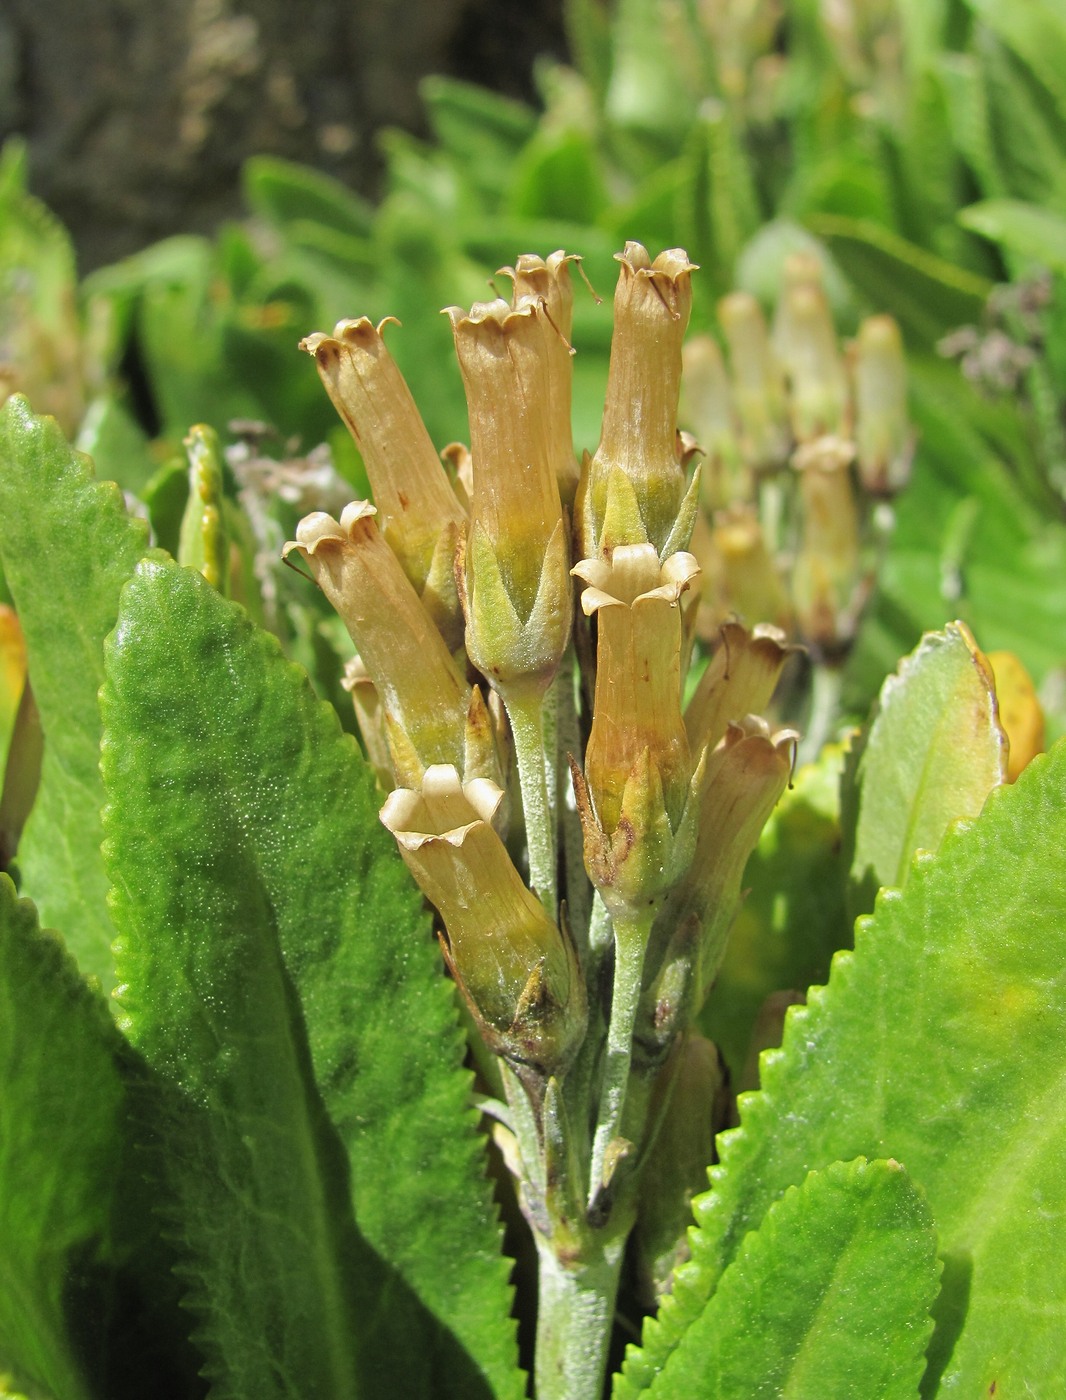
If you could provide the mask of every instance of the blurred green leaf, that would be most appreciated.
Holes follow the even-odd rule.
[[[983,650],[1015,650],[1040,687],[1063,665],[1062,617],[1066,614],[1066,525],[1029,499],[990,444],[990,435],[1000,435],[1005,444],[1014,406],[987,406],[952,366],[928,364],[913,367],[912,411],[919,444],[911,483],[895,504],[896,527],[879,575],[878,592],[861,630],[849,667],[849,700],[863,712],[901,653],[912,649],[923,631],[935,630],[954,616],[966,622]],[[1062,734],[1066,716],[1053,708],[1048,714],[1050,734]]]
[[[150,453],[149,440],[126,403],[111,393],[97,398],[90,404],[82,421],[76,440],[77,450],[92,458],[98,475],[102,479],[115,481],[124,491],[140,496],[157,467]]]
[[[978,56],[979,110],[984,129],[984,148],[992,154],[992,166],[984,170],[985,186],[983,193],[990,197],[1010,197],[1048,204],[1066,213],[1066,111],[1057,106],[1027,63],[983,26],[978,26],[974,46]]]
[[[1066,217],[1043,207],[1016,200],[987,200],[970,205],[959,212],[958,219],[963,226],[1051,270],[1061,273],[1066,272]]]
[[[825,240],[833,257],[871,305],[889,309],[908,335],[923,345],[932,345],[950,329],[965,322],[977,320],[992,284],[979,276],[959,268],[873,222],[814,213],[805,221],[812,232]]]
[[[431,76],[421,80],[420,91],[438,147],[433,153],[435,159],[442,161],[469,189],[472,197],[468,205],[494,205],[510,186],[514,161],[536,130],[536,115],[529,107],[476,85],[441,76]]]
[[[244,163],[241,174],[242,188],[250,208],[264,220],[284,230],[300,224],[321,226],[350,237],[365,237],[371,232],[373,211],[366,201],[326,174],[307,166],[272,156],[253,157]]]
[[[967,4],[982,21],[1029,66],[1054,100],[1060,115],[1066,119],[1066,14],[1058,0],[1012,0],[1008,6],[993,0],[966,0]]]
[[[512,172],[508,207],[516,216],[545,219],[558,219],[573,223],[594,223],[607,205],[608,199],[599,156],[589,136],[581,131],[564,129],[557,131],[541,130],[528,142],[515,161]]]

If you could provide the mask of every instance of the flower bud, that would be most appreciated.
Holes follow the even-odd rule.
[[[573,570],[587,585],[580,598],[584,613],[598,616],[596,680],[592,727],[578,792],[588,871],[608,904],[653,900],[675,877],[684,852],[678,841],[691,791],[692,763],[681,708],[681,595],[699,570],[693,556],[677,552],[660,564],[653,543],[616,546],[611,561],[584,560]]]
[[[822,654],[831,655],[850,642],[861,604],[858,512],[850,470],[854,449],[850,443],[835,437],[821,437],[797,449],[792,463],[800,478],[801,514],[801,542],[793,570],[792,593],[802,637]]]
[[[869,317],[861,324],[853,352],[853,367],[856,413],[855,434],[859,472],[863,487],[874,496],[894,495],[907,484],[915,440],[907,415],[906,368],[899,326],[890,315]]]
[[[381,820],[396,838],[403,859],[444,923],[443,948],[451,970],[487,1043],[497,1053],[547,1074],[562,1074],[584,1037],[586,1021],[585,991],[575,951],[569,937],[547,916],[539,900],[527,889],[492,824],[504,793],[485,779],[462,784],[453,766],[428,767],[418,789],[393,791],[381,812]]]
[[[501,300],[476,304],[469,312],[448,308],[466,392],[470,420],[473,487],[470,531],[461,568],[468,654],[493,684],[531,683],[545,688],[554,676],[569,640],[572,610],[568,543],[555,467],[549,409],[549,376],[545,310],[529,300],[514,308]]]
[[[384,707],[386,727],[396,772],[401,781],[417,781],[426,765],[448,761],[463,769],[470,689],[396,558],[374,523],[375,507],[367,502],[354,502],[344,509],[339,522],[323,512],[315,512],[299,522],[296,540],[285,544],[284,557],[297,551],[309,565],[319,585],[345,624]]]
[[[178,561],[199,571],[211,585],[224,594],[228,592],[230,565],[230,546],[225,514],[221,448],[217,434],[208,426],[200,424],[192,427],[184,441],[189,463],[189,493],[180,528]]]
[[[727,342],[736,410],[741,426],[743,451],[753,467],[761,471],[773,470],[785,465],[790,443],[785,385],[781,368],[772,351],[763,314],[756,299],[745,292],[734,292],[718,303],[719,320]]]
[[[621,267],[614,303],[614,326],[601,440],[594,456],[586,463],[575,506],[577,533],[585,558],[607,557],[616,546],[652,542],[661,557],[687,546],[696,508],[696,492],[688,490],[677,452],[677,412],[682,363],[681,348],[691,309],[691,273],[695,267],[682,249],[671,249],[659,254],[652,263],[644,246],[630,241],[617,257]]]
[[[374,326],[367,317],[338,322],[331,337],[317,332],[300,343],[314,357],[322,382],[360,450],[380,517],[382,533],[452,648],[460,644],[459,612],[452,567],[456,539],[466,519],[404,379],[385,346],[381,331],[391,317]]]

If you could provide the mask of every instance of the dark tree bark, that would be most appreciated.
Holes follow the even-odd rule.
[[[425,131],[417,84],[428,72],[449,72],[517,96],[532,97],[532,61],[545,50],[562,54],[561,0],[43,0],[5,0],[0,11],[0,135],[20,130],[29,142],[32,186],[74,231],[83,270],[113,259],[173,231],[209,231],[221,218],[241,212],[237,174],[245,157],[268,152],[315,165],[372,194],[378,169],[372,134],[384,124]]]

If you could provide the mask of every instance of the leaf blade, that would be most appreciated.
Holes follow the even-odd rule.
[[[942,631],[926,634],[919,646],[886,681],[857,766],[858,807],[851,875],[856,886],[870,880],[873,894],[879,887],[902,887],[916,850],[935,851],[951,821],[977,815],[991,789],[1006,780],[1007,742],[999,722],[994,677],[965,625],[951,622]]]
[[[791,1187],[769,1210],[758,1230],[750,1232],[718,1288],[650,1389],[650,1397],[686,1396],[690,1400],[746,1400],[760,1396],[846,1400],[858,1394],[875,1394],[882,1400],[915,1398],[925,1364],[924,1350],[933,1326],[929,1311],[938,1290],[936,1236],[928,1206],[897,1162],[860,1160],[833,1164]]]
[[[107,882],[99,850],[102,834],[100,814],[104,796],[98,768],[100,731],[96,694],[103,679],[103,640],[115,623],[120,588],[148,547],[144,524],[127,518],[117,486],[95,480],[89,460],[68,446],[54,419],[34,417],[24,399],[15,397],[0,412],[0,555],[26,638],[31,680],[46,740],[40,790],[20,842],[19,865],[25,890],[37,898],[44,923],[63,929],[82,970],[97,977],[106,991],[114,985],[110,945],[115,933],[106,907]]]
[[[354,744],[276,645],[190,571],[146,561],[129,584],[108,654],[104,767],[112,807],[108,827],[129,1031],[147,1058],[189,1098],[220,1087],[198,1082],[197,1059],[182,1042],[218,1043],[243,1060],[229,1110],[255,1137],[256,1101],[273,1073],[288,1082],[288,1113],[299,1129],[305,1157],[294,1178],[319,1182],[320,1200],[306,1228],[325,1250],[339,1315],[344,1314],[346,1261],[329,1255],[322,1231],[328,1220],[359,1256],[357,1233],[384,1262],[380,1297],[363,1295],[351,1320],[369,1351],[361,1363],[383,1384],[386,1339],[397,1345],[389,1365],[407,1367],[411,1394],[451,1363],[444,1393],[520,1395],[506,1273],[475,1126],[453,996],[443,980],[417,893],[377,820],[371,780]],[[248,1011],[244,963],[266,968],[259,1018]],[[211,1200],[197,1249],[203,1267],[214,1221],[225,1221],[233,1200]],[[223,1122],[198,1158],[177,1166],[195,1178],[227,1141]],[[292,1207],[280,1171],[263,1179],[264,1199],[284,1214]],[[232,1298],[239,1257],[224,1263],[216,1288]],[[225,1149],[238,1177],[252,1169],[233,1140]],[[278,1050],[260,1023],[287,1024],[286,1045]],[[297,1091],[300,1082],[330,1120],[320,1123]],[[227,952],[211,929],[231,930],[239,945]],[[342,1147],[348,1158],[339,1173],[335,1155]],[[182,932],[183,926],[205,930],[199,939]]]
[[[1066,1129],[1062,1090],[1066,1072],[1060,1010],[1066,995],[1066,895],[1059,857],[1066,835],[1066,742],[1030,763],[1016,785],[996,788],[976,822],[960,824],[946,837],[937,856],[918,859],[903,890],[882,893],[872,919],[860,921],[854,953],[837,954],[827,988],[812,989],[807,1007],[791,1011],[782,1048],[763,1058],[763,1092],[741,1098],[741,1127],[719,1139],[721,1163],[712,1170],[713,1189],[698,1201],[692,1265],[675,1276],[674,1299],[646,1330],[644,1351],[630,1354],[617,1396],[632,1396],[649,1386],[741,1244],[777,1198],[814,1168],[859,1154],[890,1155],[903,1163],[927,1196],[939,1229],[945,1273],[922,1395],[988,1393],[992,1382],[1005,1393],[1032,1387],[1052,1393],[1066,1384],[1066,1368],[1057,1339],[1066,1320],[1064,1273],[1066,1222],[1059,1155],[1048,1149]]]

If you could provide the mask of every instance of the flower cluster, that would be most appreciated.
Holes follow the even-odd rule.
[[[889,315],[867,318],[846,351],[840,349],[823,284],[821,261],[809,253],[786,259],[783,289],[769,327],[757,300],[747,293],[734,292],[720,302],[719,315],[727,356],[710,336],[695,337],[685,349],[684,416],[706,450],[701,493],[703,506],[692,546],[708,581],[702,625],[708,635],[731,614],[775,623],[808,645],[817,660],[837,661],[851,643],[874,575],[878,542],[892,522],[887,503],[906,483],[914,444],[907,413],[905,365],[899,328]]]
[[[375,500],[303,518],[285,553],[299,553],[345,623],[358,654],[349,679],[368,754],[390,789],[381,817],[438,916],[445,958],[484,1042],[499,1059],[485,1071],[499,1092],[497,1139],[519,1179],[522,1204],[539,1244],[561,1267],[576,1268],[611,1229],[622,1242],[632,1222],[632,1185],[674,1050],[711,985],[738,902],[744,864],[791,770],[795,735],[760,721],[791,648],[776,627],[724,622],[698,683],[687,687],[702,569],[689,543],[699,519],[700,475],[676,418],[694,267],[681,249],[650,255],[632,242],[621,253],[602,440],[579,464],[570,429],[572,255],[523,256],[508,270],[512,297],[448,310],[469,409],[470,443],[437,455],[378,326],[360,318],[303,341],[362,454]],[[842,408],[824,384],[806,391],[802,413],[812,432],[836,433]],[[773,417],[749,426],[765,457],[785,450]]]

